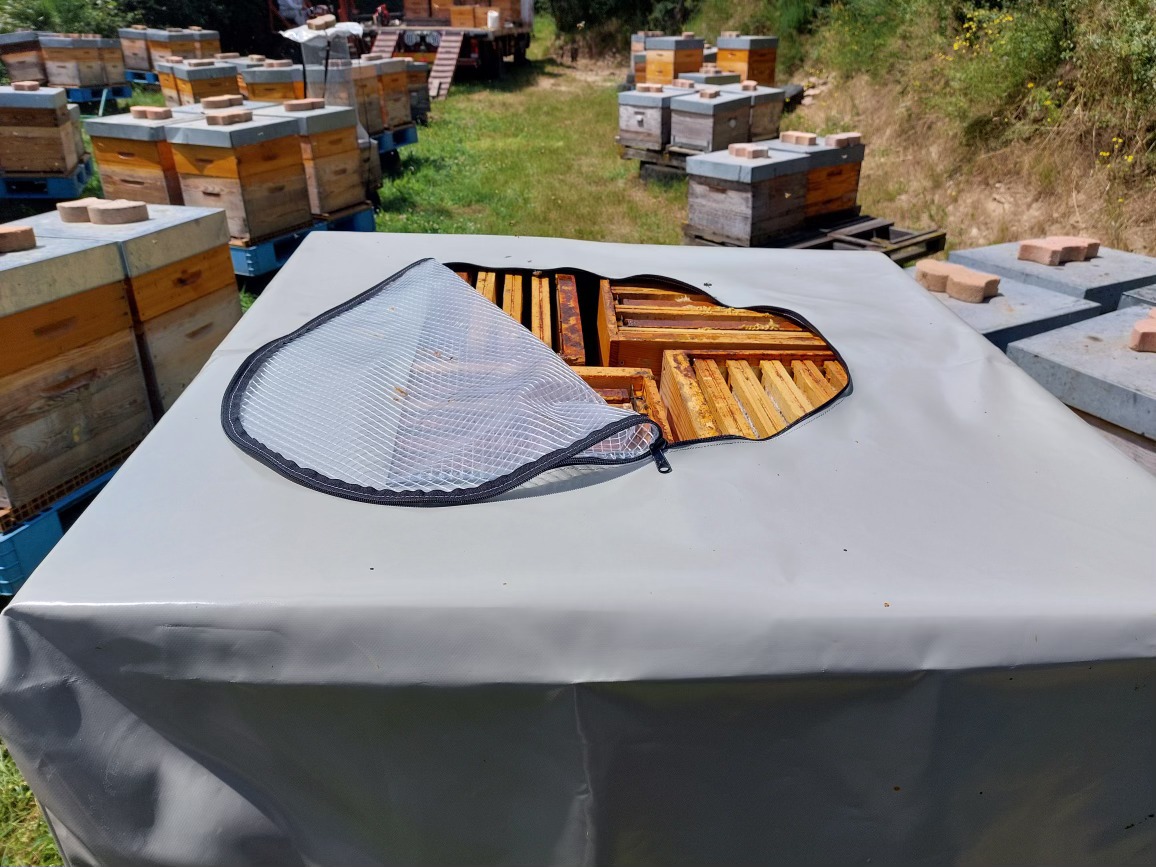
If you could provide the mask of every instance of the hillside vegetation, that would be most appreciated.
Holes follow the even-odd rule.
[[[1050,232],[1087,232],[1112,245],[1156,254],[1156,3],[1151,0],[840,0],[703,0],[687,26],[712,39],[725,29],[780,34],[779,74],[782,80],[822,82],[812,102],[789,121],[789,126],[816,131],[859,128],[868,144],[862,196],[866,209],[914,226],[944,225],[954,246],[968,246]]]

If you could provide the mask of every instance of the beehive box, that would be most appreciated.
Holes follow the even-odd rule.
[[[724,85],[719,89],[726,93],[742,93],[747,95],[751,102],[750,121],[750,138],[755,141],[775,138],[779,135],[781,119],[785,103],[785,90],[777,88],[762,86],[751,80],[735,84]]]
[[[98,48],[100,60],[104,71],[105,83],[112,85],[117,85],[125,82],[125,71],[126,67],[122,47],[119,39],[101,39]]]
[[[450,8],[450,22],[452,27],[457,28],[465,28],[472,29],[474,26],[474,6],[458,6],[456,5]]]
[[[430,64],[413,60],[407,58],[407,86],[409,97],[411,118],[415,121],[423,121],[428,118],[430,111],[430,103],[428,83],[431,68]]]
[[[726,149],[730,144],[749,141],[750,101],[745,95],[724,93],[714,88],[706,88],[684,96],[677,97],[671,101],[671,145],[690,150],[712,152]]]
[[[675,441],[687,441],[722,436],[762,439],[775,435],[800,418],[833,400],[848,383],[846,370],[830,351],[818,351],[802,357],[785,351],[737,352],[726,350],[668,350],[662,354],[661,394],[669,414]]]
[[[186,28],[190,35],[195,47],[195,57],[199,59],[211,59],[221,52],[220,32],[213,30],[206,30],[196,26]]]
[[[357,111],[359,123],[372,136],[384,130],[384,115],[381,97],[377,82],[376,65],[372,61],[368,64],[340,59],[330,63],[325,82],[325,99],[327,104],[353,108]]]
[[[640,368],[573,366],[573,371],[601,396],[609,405],[631,410],[647,416],[658,424],[667,442],[674,442],[674,435],[665,405],[659,391],[657,380],[651,370]]]
[[[308,188],[310,208],[314,216],[328,215],[365,201],[365,185],[361,176],[360,154],[357,136],[357,114],[351,107],[325,106],[321,100],[288,101],[256,112],[258,115],[293,120],[296,124]]]
[[[163,29],[151,28],[145,31],[150,60],[155,70],[159,61],[165,61],[170,57],[176,56],[185,59],[197,57],[197,46],[190,32],[182,28],[167,28]]]
[[[187,61],[173,64],[172,69],[180,105],[193,105],[207,97],[237,94],[235,68],[228,63],[219,63],[210,59]]]
[[[619,281],[601,280],[597,316],[600,353],[603,366],[645,368],[659,376],[665,350],[707,350],[772,351],[797,353],[791,357],[827,359],[830,350],[822,339],[784,317],[757,311],[722,307],[705,295],[640,281]]]
[[[213,59],[233,66],[236,72],[237,84],[236,92],[248,97],[248,89],[244,77],[244,70],[263,67],[266,59],[263,55],[249,55],[244,57],[230,53],[230,56],[219,55]]]
[[[430,0],[404,0],[403,7],[405,21],[408,23],[416,19],[427,19],[431,17],[431,4]]]
[[[71,37],[46,35],[39,37],[48,81],[50,85],[64,87],[91,87],[106,84],[107,80],[101,54],[104,43],[116,41],[85,37]],[[120,74],[123,81],[123,66]]]
[[[652,84],[640,84],[635,90],[622,92],[618,95],[619,117],[618,140],[622,145],[660,151],[671,141],[671,102],[674,98],[688,94],[685,89]]]
[[[68,106],[65,89],[37,86],[37,90],[17,90],[10,86],[0,86],[0,171],[7,173],[29,173],[45,175],[66,175],[75,168],[82,156],[79,131]]]
[[[151,418],[126,295],[122,263],[114,244],[37,236],[35,249],[0,254],[0,345],[4,346],[0,361],[0,506],[19,510],[136,444],[149,430]]]
[[[378,60],[375,64],[382,109],[383,121],[387,129],[396,129],[412,122],[409,64],[405,57]],[[428,106],[428,85],[426,92]]]
[[[157,417],[169,408],[241,315],[239,297],[228,246],[229,237],[225,214],[217,209],[150,204],[147,219],[118,225],[64,222],[54,211],[21,222],[32,225],[38,236],[114,244],[127,281],[127,294],[153,413]]]
[[[33,81],[43,84],[48,82],[38,35],[32,31],[16,31],[8,33],[0,33],[0,58],[7,70],[10,81]]]
[[[166,139],[165,128],[174,123],[187,122],[191,117],[173,114],[169,108],[135,106],[130,114],[88,119],[85,125],[91,140],[93,154],[99,170],[104,196],[111,199],[122,198],[157,204],[182,204],[181,188],[170,145]]]
[[[754,80],[763,85],[771,86],[775,84],[778,38],[774,36],[746,36],[734,34],[721,36],[717,41],[717,55],[716,64],[721,69],[738,74],[742,80]]]
[[[687,161],[688,187],[688,227],[695,235],[714,241],[742,246],[758,246],[785,232],[799,228],[805,220],[808,177],[808,156],[771,151],[762,148],[757,151],[761,156],[749,158],[722,151],[690,157]]]
[[[185,203],[189,205],[223,208],[227,213],[230,236],[242,243],[259,240],[307,225],[311,222],[308,191],[295,121],[262,116],[239,110],[169,126],[165,130],[172,147]]]
[[[144,25],[134,25],[127,28],[121,28],[117,31],[126,68],[135,71],[148,71],[152,69],[149,53],[147,35],[148,28]]]
[[[305,97],[304,73],[300,66],[293,65],[290,61],[266,60],[261,66],[253,65],[240,70],[245,86],[245,94],[252,100],[282,102],[293,99],[300,99]]]
[[[154,58],[154,67],[158,77],[158,83],[165,105],[170,108],[175,108],[181,104],[177,81],[174,71],[175,65],[180,62],[176,57],[166,59]]]
[[[635,86],[642,84],[647,82],[646,73],[646,53],[644,51],[632,53],[632,72],[634,77],[633,82]]]
[[[860,143],[837,147],[827,143],[831,136],[818,138],[814,145],[790,144],[778,139],[762,142],[772,150],[805,155],[809,158],[807,174],[806,215],[808,219],[818,216],[846,211],[856,206],[862,164],[866,148]]]
[[[703,65],[704,40],[698,38],[670,37],[647,37],[646,44],[646,78],[648,83],[668,84],[683,73],[697,72]]]

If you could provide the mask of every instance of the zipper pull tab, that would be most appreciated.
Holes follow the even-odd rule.
[[[656,444],[651,453],[655,464],[659,472],[665,474],[672,472],[672,468],[664,454],[666,445],[664,441]]]

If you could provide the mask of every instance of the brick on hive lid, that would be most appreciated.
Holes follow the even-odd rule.
[[[250,54],[247,59],[252,62],[257,63],[263,63],[267,59],[265,55],[257,54]]]
[[[362,55],[360,59],[365,62],[375,62],[384,60],[387,58],[383,55],[385,54],[373,53]]]
[[[244,98],[239,95],[230,95],[205,96],[200,103],[203,109],[207,111],[214,110],[212,111],[227,109],[233,106],[242,104]]]
[[[1096,239],[1079,236],[1049,236],[1048,240],[1060,243],[1067,248],[1074,248],[1072,261],[1085,261],[1098,256],[1101,242]]]
[[[695,33],[692,31],[683,31],[680,38],[686,39],[690,39],[695,38]]]
[[[89,207],[102,200],[94,197],[87,197],[81,199],[57,203],[56,210],[61,221],[67,223],[85,223],[90,222]]]
[[[717,98],[721,95],[721,91],[717,88],[711,87],[703,87],[698,92],[699,99],[713,99]]]
[[[636,86],[637,92],[644,93],[653,93],[660,94],[664,92],[664,85],[656,83],[641,83]]]
[[[858,132],[842,132],[825,136],[825,143],[829,146],[839,148],[845,148],[854,146],[862,143],[862,135]]]
[[[769,153],[769,149],[764,145],[752,143],[731,143],[728,148],[728,153],[733,157],[745,159],[760,159],[768,157]]]
[[[743,91],[757,91],[760,85],[759,85],[758,81],[749,79],[741,82],[740,86]]]
[[[298,112],[319,110],[325,107],[325,103],[324,99],[318,98],[306,98],[284,101],[283,106],[284,110],[288,112]]]
[[[0,253],[18,252],[35,248],[36,240],[33,228],[28,226],[0,226]]]
[[[287,68],[291,68],[293,65],[293,61],[286,59],[273,59],[264,61],[264,68],[270,69]]]
[[[960,266],[955,266],[948,274],[946,291],[949,297],[968,303],[979,303],[998,294],[1000,280],[998,276]]]
[[[174,55],[169,55],[163,61],[170,64],[176,64],[181,63],[185,60],[182,56]]]
[[[188,59],[184,64],[189,68],[204,68],[216,66],[216,60],[209,58],[198,58],[194,59]]]
[[[173,118],[171,109],[163,106],[146,106],[145,117],[150,120],[164,120]]]
[[[324,30],[333,27],[337,22],[336,17],[331,14],[327,14],[311,19],[307,22],[308,29],[313,30]]]
[[[35,81],[20,81],[11,83],[13,91],[26,92],[38,91],[41,86],[39,82]]]
[[[214,54],[214,59],[219,60],[231,60],[240,58],[240,54],[237,52],[222,52]]]
[[[195,32],[199,32],[203,30],[201,26],[190,25],[185,28],[186,30]]]
[[[130,106],[130,115],[134,118],[143,119],[148,117],[147,111],[150,106]]]
[[[719,34],[721,38],[737,38],[741,35],[740,31],[732,30],[723,31]]]
[[[689,79],[677,78],[672,81],[671,86],[684,89],[695,89],[697,85],[695,82]]]
[[[1156,308],[1153,308],[1153,313],[1137,322],[1133,326],[1129,342],[1129,349],[1140,352],[1156,352]]]
[[[130,29],[144,31],[148,30],[148,26],[143,24],[135,24],[130,26],[129,30]]]
[[[786,144],[790,144],[806,146],[811,146],[817,144],[817,135],[812,133],[800,131],[787,131],[780,134],[780,141]]]
[[[932,292],[946,292],[949,274],[959,266],[950,263],[928,258],[920,260],[915,265],[915,279],[922,286]]]
[[[1081,261],[1099,253],[1099,242],[1095,240],[1068,236],[1053,236],[1044,238],[1024,240],[1020,242],[1017,255],[1018,259],[1048,266],[1059,266],[1071,261]],[[1094,244],[1094,252],[1090,252]]]
[[[147,203],[137,201],[117,199],[115,200],[97,200],[88,208],[90,221],[99,225],[118,225],[144,221],[149,219]]]
[[[253,117],[252,110],[237,108],[231,108],[222,111],[206,112],[205,116],[205,120],[208,125],[221,126],[232,125],[251,121]]]

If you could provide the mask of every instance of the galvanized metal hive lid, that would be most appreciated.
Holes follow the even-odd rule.
[[[779,40],[777,36],[732,36],[730,37],[720,37],[717,41],[717,48],[726,49],[755,50],[777,48]]]
[[[727,150],[710,153],[688,157],[686,165],[688,175],[692,177],[704,177],[743,183],[751,183],[806,171],[810,168],[807,155],[770,151],[767,157],[751,159],[732,156]]]
[[[404,505],[451,505],[481,500],[509,490],[550,469],[577,464],[621,464],[643,459],[664,443],[658,425],[639,413],[609,406],[538,338],[432,258],[414,263],[373,288],[254,353],[242,364],[223,397],[222,423],[229,438],[243,450],[282,475],[311,489],[362,502]]]

